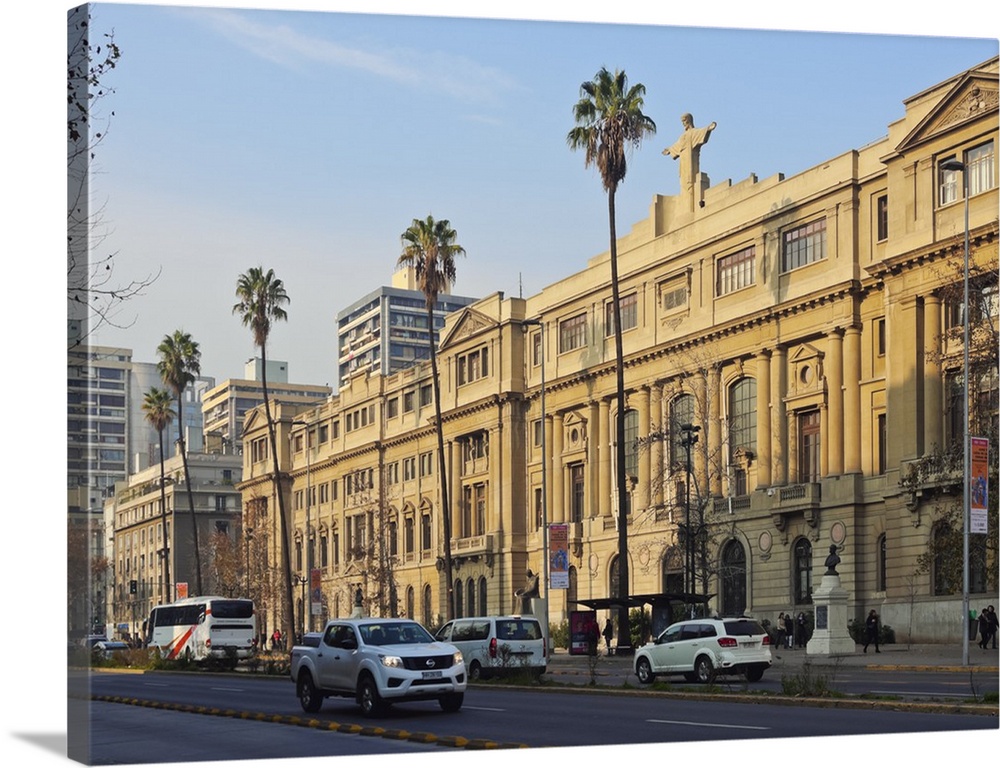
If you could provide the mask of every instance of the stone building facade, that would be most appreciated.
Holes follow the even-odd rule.
[[[695,591],[711,595],[710,609],[773,619],[779,611],[811,612],[811,593],[831,544],[842,558],[838,569],[857,618],[875,607],[901,640],[932,641],[961,637],[961,595],[938,592],[933,572],[917,569],[917,558],[928,549],[941,499],[905,483],[909,466],[955,438],[956,404],[950,390],[963,355],[945,335],[956,315],[944,292],[962,278],[965,203],[969,212],[970,261],[995,319],[998,248],[996,58],[913,96],[884,138],[797,174],[713,184],[699,171],[696,205],[681,197],[654,196],[649,214],[618,242],[624,361],[630,595],[682,591],[688,555],[694,558]],[[614,595],[618,544],[613,434],[617,408],[609,254],[593,257],[584,269],[524,299],[494,294],[450,315],[440,337],[438,357],[451,520],[452,590],[458,614],[516,612],[526,570],[543,571],[543,518],[569,526],[570,589],[548,591],[550,621],[559,622],[581,601]],[[296,574],[312,565],[321,572],[323,615],[347,614],[358,585],[372,614],[399,612],[436,626],[446,614],[441,500],[429,365],[389,375],[356,377],[323,404],[276,408]],[[264,415],[257,408],[244,424],[243,514],[275,514]],[[976,601],[996,602],[996,561],[973,581]],[[966,177],[940,167],[949,157],[965,162]],[[696,443],[684,445],[683,424],[698,426]],[[689,550],[684,530],[704,534]],[[996,413],[995,391],[981,405]]]

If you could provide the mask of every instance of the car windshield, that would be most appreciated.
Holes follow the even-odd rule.
[[[359,632],[365,644],[383,646],[434,642],[434,638],[420,625],[414,622],[400,622],[386,621],[359,625]]]

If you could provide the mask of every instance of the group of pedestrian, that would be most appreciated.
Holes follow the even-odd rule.
[[[776,642],[776,647],[789,649],[800,648],[805,648],[807,640],[807,619],[805,613],[800,611],[796,617],[791,613],[780,612],[775,625],[777,635]]]
[[[980,612],[978,619],[979,636],[980,640],[978,644],[980,648],[985,650],[992,642],[992,649],[997,649],[998,618],[993,605],[989,605]]]

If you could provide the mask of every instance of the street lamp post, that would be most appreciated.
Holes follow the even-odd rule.
[[[680,425],[679,429],[682,434],[681,443],[686,452],[685,507],[685,591],[690,596],[695,592],[694,551],[694,544],[691,532],[691,509],[690,490],[692,470],[691,461],[691,448],[697,443],[700,426],[685,423]]]
[[[546,349],[545,326],[543,321],[539,319],[527,319],[522,321],[522,327],[538,326],[540,330],[541,402],[540,401],[541,415],[542,488],[542,510],[543,550],[542,554],[545,616],[543,626],[547,646],[549,633],[549,560],[547,490],[547,450],[545,422],[546,416],[546,392],[545,363]]]
[[[970,428],[969,424],[970,384],[969,346],[970,342],[969,279],[969,190],[967,165],[955,158],[941,162],[940,169],[961,173],[963,182],[964,212],[963,297],[963,491],[962,511],[963,527],[963,610],[962,619],[963,629],[962,664],[968,666],[970,633],[969,621],[970,583],[969,565],[970,505]]]

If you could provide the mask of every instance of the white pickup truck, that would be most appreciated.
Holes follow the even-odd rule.
[[[396,702],[436,699],[445,712],[457,712],[463,703],[466,686],[466,674],[461,652],[453,645],[435,640],[419,623],[406,619],[350,618],[330,620],[321,635],[308,636],[305,643],[292,647],[290,672],[303,711],[318,712],[326,696],[354,697],[366,716],[373,717],[383,714],[389,705]]]

